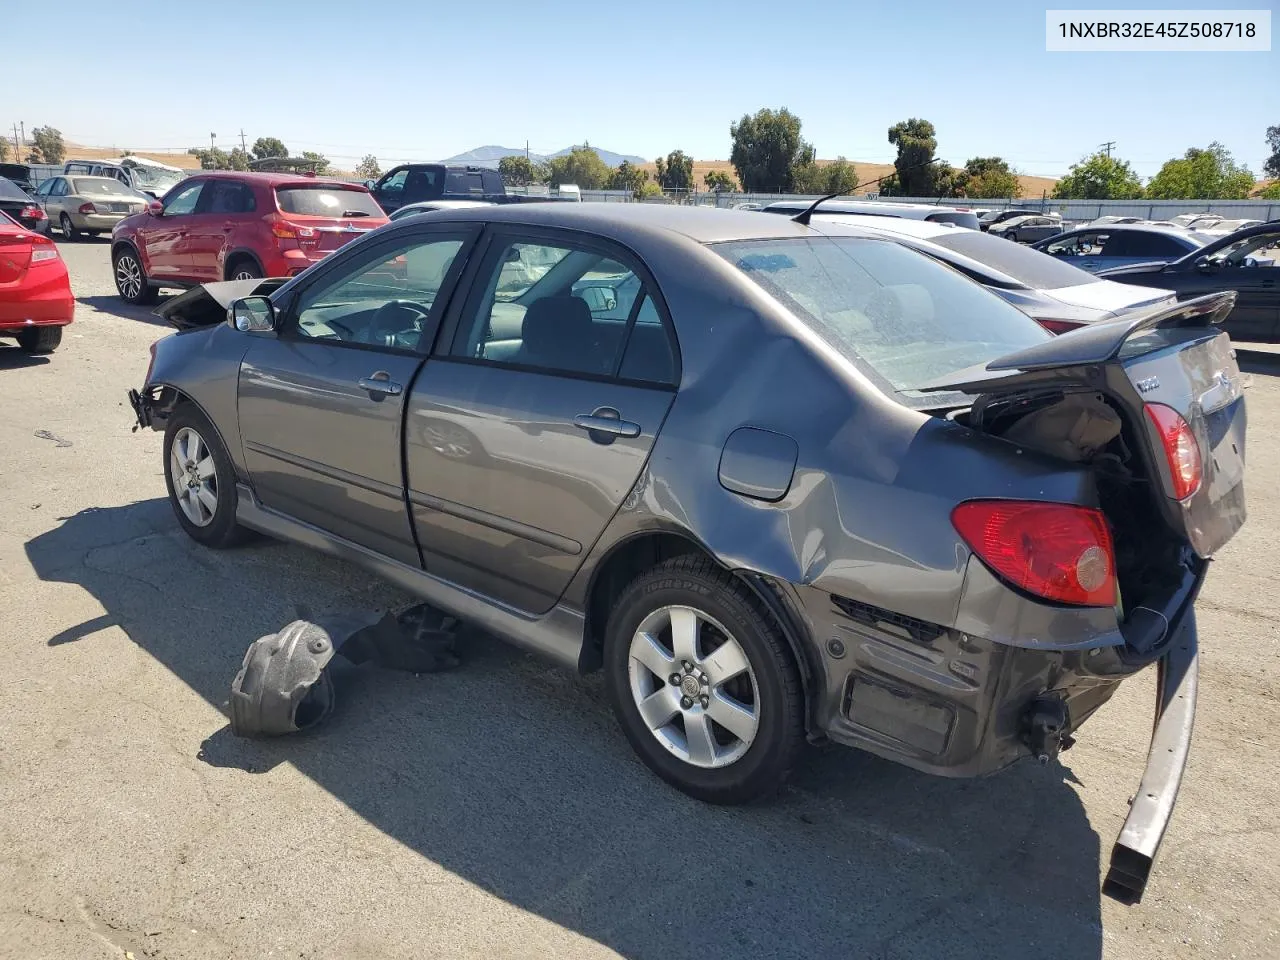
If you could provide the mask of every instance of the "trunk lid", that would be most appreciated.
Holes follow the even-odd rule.
[[[1243,397],[1244,384],[1229,337],[1218,328],[1235,304],[1235,292],[1224,292],[1159,307],[1132,316],[1079,329],[918,389],[925,391],[949,391],[985,397],[1084,389],[1101,393],[1116,405],[1138,436],[1147,476],[1160,479],[1151,485],[1162,517],[1202,557],[1210,556],[1228,542],[1246,519],[1244,488],[1246,410]],[[1200,465],[1200,483],[1193,493],[1181,499],[1176,498],[1172,462],[1158,426],[1145,408],[1157,405],[1173,409],[1186,423],[1195,439]]]
[[[0,284],[11,284],[21,280],[24,276],[30,263],[32,247],[30,235],[23,229],[0,223]]]

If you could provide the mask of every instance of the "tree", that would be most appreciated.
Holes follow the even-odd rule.
[[[1280,178],[1280,126],[1269,126],[1266,132],[1266,141],[1272,153],[1263,164],[1264,175],[1274,178]]]
[[[228,168],[237,171],[245,171],[249,170],[249,155],[240,147],[234,147],[228,155]]]
[[[706,173],[704,177],[704,183],[708,189],[716,193],[725,192],[734,192],[738,189],[736,181],[722,170],[713,170]]]
[[[1017,175],[1001,157],[976,157],[967,161],[963,170],[956,179],[955,186],[962,190],[965,197],[978,199],[1005,198],[1017,198],[1022,196],[1021,185]]]
[[[270,157],[288,157],[289,153],[287,148],[280,139],[272,137],[261,137],[256,140],[251,150],[253,159],[258,160]]]
[[[1261,199],[1276,200],[1280,200],[1280,180],[1276,180],[1254,194],[1254,197]]]
[[[746,192],[790,191],[794,187],[795,169],[813,163],[814,149],[800,137],[801,120],[784,107],[777,110],[763,108],[753,115],[745,115],[736,123],[731,123],[730,130],[733,143],[730,160]]]
[[[888,129],[888,141],[899,148],[894,163],[896,174],[896,180],[891,189],[887,191],[882,185],[881,192],[899,192],[903,195],[923,197],[948,192],[948,177],[939,173],[935,168],[942,165],[933,163],[937,147],[936,134],[933,124],[924,119],[912,118],[896,124]]]
[[[1054,199],[1135,199],[1143,196],[1143,187],[1140,179],[1127,162],[1099,151],[1072,165],[1067,175],[1058,181],[1053,194]]]
[[[812,162],[796,169],[794,189],[799,193],[827,195],[852,193],[859,184],[855,166],[842,156],[830,163],[820,164]]]
[[[1221,144],[1215,141],[1206,148],[1191,148],[1180,158],[1167,161],[1147,186],[1147,197],[1158,199],[1246,199],[1255,186],[1255,176],[1243,165],[1237,165],[1229,151]]]
[[[302,158],[315,163],[315,172],[320,175],[325,175],[329,173],[330,163],[324,155],[317,152],[309,151],[303,151]]]
[[[9,142],[2,136],[0,136],[0,162],[5,162],[8,160],[9,150]]]
[[[660,157],[655,161],[657,174],[656,179],[659,185],[665,189],[692,190],[694,185],[693,176],[693,159],[680,150],[675,150],[668,154],[665,160]]]
[[[188,149],[188,155],[198,156],[202,170],[223,170],[232,169],[228,153],[219,148],[193,148]]]
[[[595,151],[587,144],[571,149],[569,154],[553,158],[548,165],[548,177],[551,185],[557,187],[563,184],[575,184],[584,189],[601,189],[609,182],[612,172]]]
[[[65,146],[60,131],[51,127],[37,127],[32,130],[31,136],[33,146],[27,162],[51,164],[62,164],[65,154]]]
[[[519,155],[513,155],[499,159],[498,170],[505,184],[517,186],[525,186],[535,183],[545,182],[548,178],[548,172],[545,164],[535,161],[528,157]]]
[[[612,173],[608,182],[608,188],[615,190],[628,190],[637,200],[643,195],[644,187],[649,181],[649,171],[640,168],[625,160]]]
[[[372,155],[366,155],[357,166],[355,170],[356,175],[364,179],[377,179],[381,174],[381,170],[377,159]]]

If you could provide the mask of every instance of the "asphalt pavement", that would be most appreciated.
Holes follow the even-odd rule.
[[[169,331],[144,309],[125,307],[114,295],[106,241],[61,244],[79,306],[59,351],[42,359],[0,346],[0,893],[0,957],[38,958],[637,958],[1136,958],[1280,957],[1280,703],[1280,546],[1280,353],[1241,351],[1254,382],[1249,390],[1249,523],[1216,561],[1199,603],[1203,664],[1195,740],[1177,811],[1144,902],[1127,908],[1098,895],[1105,862],[1143,768],[1155,697],[1152,670],[1131,681],[1086,725],[1060,765],[1023,765],[979,782],[938,780],[841,747],[813,748],[794,781],[771,804],[735,809],[708,808],[665,787],[634,758],[606,707],[599,678],[580,679],[484,636],[467,634],[459,670],[418,677],[363,666],[337,670],[339,709],[316,731],[264,742],[232,738],[222,709],[248,643],[291,620],[299,603],[315,611],[407,605],[411,599],[352,566],[269,540],[224,553],[202,549],[181,533],[165,498],[159,434],[133,431],[126,391],[143,380],[149,344]]]

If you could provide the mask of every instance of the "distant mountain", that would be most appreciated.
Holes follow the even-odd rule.
[[[485,145],[440,161],[447,164],[462,164],[496,168],[500,159],[509,156],[524,156],[526,151],[521,148],[510,148],[494,145]],[[624,161],[629,161],[633,164],[642,164],[646,162],[645,158],[632,155],[621,155],[594,146],[593,149],[605,164],[611,168],[616,168]],[[536,162],[544,162],[550,159],[567,155],[576,147],[570,146],[549,155],[530,154],[530,158]]]

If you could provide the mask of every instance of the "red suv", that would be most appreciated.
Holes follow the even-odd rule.
[[[116,286],[121,298],[130,303],[153,303],[160,287],[186,287],[214,281],[293,276],[354,238],[387,223],[387,217],[364,186],[321,178],[273,173],[204,172],[181,182],[143,213],[121,220],[112,231],[112,262]]]

